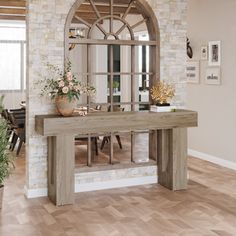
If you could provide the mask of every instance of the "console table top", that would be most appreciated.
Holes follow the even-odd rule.
[[[65,134],[80,134],[84,135],[101,133],[120,132],[127,132],[143,130],[147,130],[168,129],[184,127],[197,127],[197,112],[188,110],[177,110],[174,112],[151,112],[147,111],[143,112],[98,112],[90,113],[86,116],[80,116],[64,117],[57,115],[39,115],[35,116],[35,129],[38,134],[45,136],[55,136]]]

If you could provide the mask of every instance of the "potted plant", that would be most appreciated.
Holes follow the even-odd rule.
[[[174,86],[166,83],[162,81],[159,82],[159,83],[151,88],[151,96],[154,101],[155,101],[157,106],[170,106],[169,101],[171,99],[175,96],[175,90]]]
[[[82,84],[71,71],[71,63],[72,62],[68,61],[63,72],[57,67],[51,64],[47,64],[48,70],[48,77],[45,78],[36,83],[41,86],[42,86],[41,93],[42,96],[46,95],[55,100],[56,107],[59,113],[64,116],[71,116],[73,113],[76,106],[76,101],[80,99],[80,94],[86,94],[89,96],[95,93],[95,87],[89,86]]]
[[[8,130],[8,126],[6,120],[1,117],[0,118],[0,210],[2,206],[3,195],[4,189],[4,180],[10,175],[12,167],[13,167],[13,162],[12,162],[10,154],[8,152],[8,137],[9,139]],[[3,95],[0,99],[0,113],[2,112],[3,108],[2,101],[3,103]]]
[[[164,111],[170,111],[171,109],[169,101],[175,96],[175,90],[174,86],[165,82],[161,81],[159,83],[151,88],[151,97],[156,104],[154,105],[156,106],[151,106],[151,110]],[[160,108],[161,107],[163,108]],[[168,108],[165,108],[166,107]]]
[[[119,82],[117,81],[113,81],[113,92],[116,93],[118,92],[119,84]]]

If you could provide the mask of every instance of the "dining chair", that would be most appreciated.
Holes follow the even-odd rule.
[[[103,139],[100,149],[103,150],[103,149],[105,145],[105,144],[110,142],[110,136],[104,136]],[[124,112],[124,108],[122,108],[119,106],[114,106],[113,108],[113,112]],[[119,135],[115,135],[117,141],[120,148],[120,149],[124,148],[122,146],[121,139]],[[111,112],[111,106],[108,107],[108,112]]]
[[[96,155],[97,157],[99,153],[98,150],[98,143],[99,137],[95,136],[97,137],[91,137],[91,141],[94,148]],[[78,137],[75,137],[75,141],[80,141],[89,143],[88,142],[88,138],[81,138],[80,136],[76,136]],[[101,111],[102,107],[101,105],[97,105],[95,108],[96,111]]]
[[[25,143],[25,110],[21,109],[14,109],[9,112],[8,111],[8,116],[10,123],[12,132],[12,139],[10,145],[10,150],[13,151],[14,151],[16,145],[18,140],[19,140],[19,144],[17,150],[17,157],[19,154],[23,143]]]
[[[4,109],[1,114],[1,118],[2,116],[3,120],[4,118],[7,124],[7,131],[8,141],[10,144],[13,136],[14,131],[11,125],[11,123],[9,119],[8,112],[8,110],[6,109]]]

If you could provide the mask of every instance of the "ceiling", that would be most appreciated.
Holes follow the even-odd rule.
[[[25,20],[26,10],[26,1],[24,0],[0,0],[0,20]]]
[[[78,9],[76,13],[74,20],[73,18],[73,23],[79,23],[78,19],[75,17],[78,16],[89,23],[94,23],[97,19],[96,13],[95,12],[92,6],[91,2],[93,2],[101,17],[105,16],[110,15],[111,9],[110,5],[110,1],[106,0],[86,0]],[[113,8],[112,10],[115,16],[119,16],[123,15],[128,7],[130,0],[113,0]],[[134,6],[133,5],[129,11],[129,14],[134,15],[140,14],[136,7]]]
[[[0,20],[19,20],[24,21],[26,18],[26,1],[24,0],[0,0]],[[76,14],[88,22],[92,23],[97,19],[95,13],[88,0],[86,0],[79,8]],[[114,14],[116,15],[120,15],[124,13],[127,8],[127,3],[131,2],[128,0],[114,0],[113,2],[113,6]],[[108,0],[93,0],[93,1],[101,15],[102,16],[108,15],[110,11],[109,2]],[[132,7],[130,11],[130,14],[139,14],[137,10],[137,9]],[[75,17],[72,22],[73,23],[78,23],[78,21]]]

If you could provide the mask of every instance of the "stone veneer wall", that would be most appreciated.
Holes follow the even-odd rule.
[[[46,139],[37,135],[34,130],[34,117],[38,114],[54,113],[54,107],[49,101],[43,100],[39,95],[40,91],[34,83],[44,74],[45,68],[45,63],[49,62],[63,68],[64,58],[64,27],[67,15],[75,0],[27,0],[27,6],[28,10],[27,21],[28,59],[27,66],[27,122],[26,139],[27,143],[26,154],[26,189],[34,191],[40,189],[45,189],[47,185],[47,144]],[[161,79],[169,80],[175,82],[177,87],[176,91],[177,93],[175,100],[176,105],[185,106],[185,93],[186,89],[185,84],[186,36],[186,16],[187,0],[147,0],[156,14],[160,28],[161,50]]]
[[[97,190],[110,188],[139,185],[142,184],[153,184],[158,182],[157,171],[157,167],[154,163],[154,165],[132,167],[121,169],[120,168],[100,171],[94,171],[81,173],[79,170],[75,175],[75,192],[84,192],[93,190]]]

